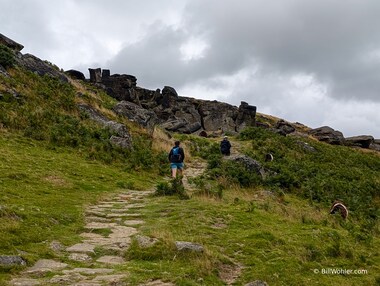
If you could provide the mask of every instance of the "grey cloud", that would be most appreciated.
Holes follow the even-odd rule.
[[[223,58],[224,52],[217,47],[229,47],[230,52],[246,58],[254,58],[268,72],[277,71],[285,74],[300,73],[312,73],[320,80],[330,85],[331,96],[338,97],[353,97],[379,100],[380,82],[376,79],[380,71],[380,66],[375,62],[364,62],[356,60],[369,52],[380,48],[380,34],[376,31],[380,24],[380,1],[340,1],[336,0],[306,1],[299,0],[293,1],[228,1],[192,1],[189,7],[192,16],[187,19],[190,24],[202,25],[206,29],[211,29],[211,42],[215,53],[220,53],[219,58]],[[358,82],[357,88],[344,88],[347,82]]]
[[[128,46],[109,64],[122,72],[122,63],[149,86],[157,86],[168,83],[180,88],[190,81],[214,78],[221,75],[232,75],[245,68],[260,66],[262,73],[282,73],[288,76],[299,73],[312,74],[320,81],[329,86],[330,96],[341,98],[361,98],[373,100],[379,100],[380,83],[379,79],[380,67],[376,62],[358,60],[366,54],[380,48],[380,34],[376,31],[380,24],[380,2],[374,0],[356,1],[323,0],[317,1],[289,0],[279,1],[244,0],[208,1],[194,0],[189,2],[184,12],[182,26],[176,29],[163,25],[158,29],[150,30],[141,41],[132,46]],[[187,37],[200,35],[205,38],[210,47],[205,53],[203,58],[196,61],[185,63],[180,59],[181,55],[178,51]]]

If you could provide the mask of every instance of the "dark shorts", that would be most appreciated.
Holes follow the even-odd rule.
[[[171,163],[170,166],[171,169],[183,169],[184,165],[183,161],[182,163]]]

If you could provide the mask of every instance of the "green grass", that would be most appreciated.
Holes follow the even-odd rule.
[[[143,250],[134,244],[129,253],[128,269],[131,273],[133,281],[141,282],[157,277],[166,278],[180,285],[199,285],[199,281],[204,281],[205,285],[224,285],[217,274],[224,264],[239,264],[244,265],[241,276],[236,283],[240,285],[256,280],[262,280],[272,285],[374,285],[379,270],[380,260],[379,251],[380,241],[377,237],[366,243],[360,241],[345,227],[352,222],[345,222],[338,216],[330,216],[327,209],[321,209],[309,205],[302,200],[292,195],[288,195],[282,200],[253,189],[244,190],[234,190],[225,190],[224,199],[216,200],[203,197],[194,197],[190,200],[182,201],[175,197],[166,197],[154,198],[150,206],[142,210],[146,223],[139,229],[146,235],[158,238],[161,242],[158,246]],[[197,256],[180,256],[172,247],[175,240],[190,241],[204,245],[206,249],[205,254]],[[365,275],[330,275],[314,274],[315,269],[321,270],[329,268],[364,269],[369,273]]]
[[[74,149],[68,148],[56,148],[52,149],[46,144],[7,133],[0,132],[0,186],[1,190],[0,203],[0,254],[6,255],[24,253],[31,264],[38,257],[49,257],[53,255],[49,248],[49,241],[58,240],[67,246],[81,239],[78,235],[84,225],[83,212],[86,205],[96,202],[103,196],[122,190],[122,187],[132,185],[136,189],[145,189],[153,183],[154,174],[143,173],[137,174],[126,170],[124,165],[120,164],[108,165],[100,161],[89,160],[84,158]]]

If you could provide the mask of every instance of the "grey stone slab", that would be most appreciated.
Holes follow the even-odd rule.
[[[116,223],[106,223],[96,222],[92,222],[85,225],[86,230],[87,229],[106,229],[111,228],[117,225]]]
[[[142,220],[128,220],[124,221],[124,224],[128,226],[136,225],[140,225],[146,223]]]
[[[102,263],[109,264],[113,265],[124,264],[125,262],[124,258],[123,258],[119,256],[103,256],[98,259],[95,261]]]
[[[20,256],[8,255],[0,255],[0,266],[13,266],[22,265],[26,265],[26,261],[21,257]]]
[[[107,213],[107,218],[121,218],[126,216],[126,214],[122,213],[109,213],[108,215]]]
[[[32,286],[41,285],[41,282],[36,279],[28,278],[15,278],[10,281],[10,285],[15,286]]]
[[[48,281],[51,283],[62,285],[72,285],[76,282],[86,279],[86,276],[84,276],[78,273],[73,273],[69,274],[61,275],[56,275]]]
[[[68,270],[64,270],[63,273],[65,274],[80,273],[78,274],[89,275],[106,274],[111,273],[115,270],[111,269],[105,268],[76,268],[74,269]]]
[[[112,221],[108,218],[101,216],[103,217],[96,216],[92,216],[90,217],[86,217],[85,219],[86,223],[97,222],[108,223],[112,223]],[[106,216],[108,215],[103,215]]]
[[[91,244],[87,243],[79,243],[67,248],[66,251],[70,252],[81,253],[94,253],[94,250],[95,246]]]
[[[35,265],[25,271],[25,273],[32,274],[42,274],[48,272],[56,271],[57,270],[61,270],[67,267],[67,265],[66,263],[62,263],[54,260],[46,259],[41,259],[36,262]]]
[[[127,277],[128,277],[127,275],[123,274],[117,274],[113,275],[107,275],[97,276],[91,281],[96,282],[107,282],[108,285],[118,285],[120,284],[116,284],[121,281]]]
[[[68,258],[71,260],[81,262],[90,262],[92,261],[92,257],[85,253],[71,253]]]

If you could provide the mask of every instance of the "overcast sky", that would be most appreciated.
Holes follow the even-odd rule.
[[[374,0],[145,0],[59,0],[0,0],[0,32],[25,46],[21,53],[30,53],[40,58],[51,62],[66,70],[75,69],[82,71],[89,78],[88,68],[100,67],[110,69],[112,73],[122,73],[135,75],[139,86],[151,89],[162,88],[166,85],[174,87],[180,95],[206,99],[214,99],[238,106],[242,100],[257,106],[258,112],[276,116],[292,122],[300,122],[313,128],[327,125],[342,132],[345,137],[360,135],[372,135],[380,140],[380,0]]]

